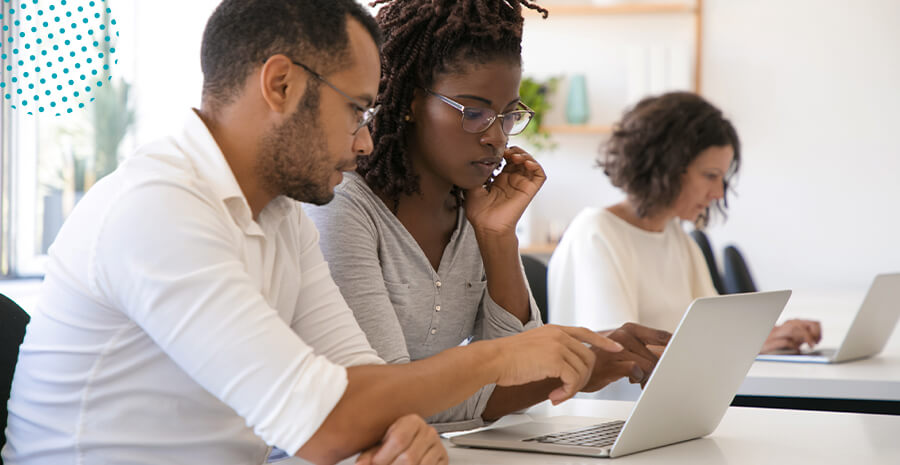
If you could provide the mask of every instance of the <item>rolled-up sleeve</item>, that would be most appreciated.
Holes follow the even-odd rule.
[[[493,300],[486,289],[479,311],[479,316],[482,322],[476,321],[476,328],[480,325],[482,329],[480,332],[476,329],[476,334],[481,334],[481,338],[486,340],[509,336],[518,334],[524,331],[542,326],[542,321],[535,302],[533,298],[529,294],[531,316],[530,320],[524,324],[516,317]]]
[[[475,339],[482,339],[486,340],[509,336],[542,326],[542,322],[538,306],[528,287],[530,317],[529,321],[523,324],[519,319],[503,307],[494,301],[486,286],[479,306],[478,315],[476,319]],[[521,271],[524,277],[524,268],[520,263]],[[526,277],[526,287],[528,286]]]

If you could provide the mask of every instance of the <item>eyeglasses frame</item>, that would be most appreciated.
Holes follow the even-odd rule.
[[[480,134],[486,132],[499,118],[501,121],[501,130],[505,135],[510,136],[521,134],[530,123],[535,115],[535,111],[530,108],[523,102],[519,101],[518,103],[522,108],[503,113],[496,113],[493,109],[482,107],[468,107],[446,96],[429,89],[423,88],[425,92],[437,98],[459,111],[461,115],[460,123],[461,127],[465,117],[465,113],[466,109],[477,109],[490,110],[495,114],[487,126],[483,130],[475,132],[467,130],[463,127],[464,131],[475,134]],[[507,133],[503,128],[502,119],[509,114],[524,112],[529,114],[529,119],[525,126],[518,132],[511,134]]]
[[[380,104],[367,108],[362,106],[354,99],[334,85],[323,76],[308,66],[300,62],[291,59],[291,63],[302,68],[316,79],[322,82],[328,86],[350,103],[356,111],[361,113],[357,126],[350,134],[355,136],[357,132],[372,121],[381,108]]]

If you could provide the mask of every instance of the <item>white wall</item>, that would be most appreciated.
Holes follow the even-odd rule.
[[[900,270],[900,249],[895,238],[900,230],[900,210],[895,204],[900,194],[900,113],[900,0],[705,0],[703,93],[733,118],[744,141],[744,163],[728,222],[708,231],[717,248],[734,241],[745,253],[760,288],[863,288],[877,271]],[[693,20],[687,14],[610,17],[553,17],[548,20],[528,18],[524,48],[525,74],[542,77],[580,72],[587,74],[593,123],[609,123],[633,98],[635,53],[657,53],[661,48],[692,61]],[[151,5],[118,1],[121,16],[140,16],[136,30],[123,32],[123,40],[135,40],[136,54],[120,63],[126,75],[137,79],[138,132],[132,143],[143,143],[179,128],[188,105],[199,105],[200,86],[199,49],[203,26],[218,0],[183,2],[161,0]],[[536,235],[546,234],[549,220],[564,226],[584,206],[609,204],[622,196],[592,164],[602,137],[592,135],[558,136],[555,152],[538,154],[550,177],[530,210]],[[551,114],[550,123],[562,121],[562,103]],[[565,96],[565,82],[558,91]]]
[[[202,75],[200,67],[200,50],[202,34],[209,17],[220,0],[155,0],[151,2],[134,1],[133,6],[136,18],[131,32],[134,42],[134,54],[127,66],[131,70],[136,92],[136,133],[131,141],[133,148],[156,139],[173,133],[180,129],[191,107],[199,107],[202,87]]]
[[[727,223],[714,225],[708,232],[718,250],[733,241],[742,249],[760,288],[864,289],[877,272],[900,270],[900,207],[900,137],[900,2],[893,0],[705,0],[702,93],[731,116],[743,141],[743,165]],[[601,136],[558,136],[556,152],[538,154],[550,177],[533,205],[531,218],[566,223],[585,205],[606,205],[622,197],[610,186],[601,171],[591,168]],[[597,48],[597,54],[584,53],[583,62],[623,53],[633,39],[611,38],[604,34],[610,19],[579,18],[593,26],[573,28],[571,18],[536,26],[526,25],[526,74],[547,74],[547,69],[568,71],[558,62],[562,54],[535,43],[555,36],[555,41]],[[620,18],[613,28],[624,29],[624,22],[642,29],[651,45],[670,35],[675,42],[690,36],[679,18],[653,17],[655,27],[649,27],[646,19]],[[611,84],[591,83],[589,90],[620,112],[624,103],[606,97],[605,85],[624,92],[618,79]],[[548,29],[537,42],[534,28]],[[614,66],[627,75],[622,59]]]

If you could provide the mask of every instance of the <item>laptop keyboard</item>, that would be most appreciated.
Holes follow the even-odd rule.
[[[625,422],[620,420],[617,420],[574,430],[544,435],[523,440],[544,443],[589,447],[607,447],[613,445]]]

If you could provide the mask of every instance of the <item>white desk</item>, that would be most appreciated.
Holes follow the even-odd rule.
[[[755,362],[738,392],[735,405],[888,413],[900,414],[900,330],[895,330],[884,351],[873,358],[838,364],[811,364],[772,362]],[[864,290],[857,294],[823,294],[811,292],[796,291],[784,310],[781,321],[792,318],[819,319],[823,328],[823,339],[820,345],[824,347],[838,347],[863,299]],[[582,397],[616,400],[636,400],[641,391],[637,386],[620,381],[596,393],[578,395]]]
[[[709,436],[613,459],[600,459],[572,456],[476,449],[457,447],[444,439],[451,465],[568,465],[595,464],[618,465],[678,465],[682,464],[711,465],[805,464],[830,465],[864,464],[869,465],[897,465],[900,461],[900,416],[730,407],[716,430]],[[627,418],[634,402],[601,400],[574,399],[555,407],[546,401],[528,410],[528,415],[534,417],[564,415],[589,416],[604,418]],[[280,465],[299,465],[308,463],[299,459],[291,458],[276,463]],[[527,415],[512,415],[500,420],[506,424],[524,419]],[[353,457],[343,461],[339,465],[354,465]]]
[[[614,459],[597,459],[568,456],[472,449],[456,447],[445,441],[452,465],[494,464],[498,465],[557,464],[575,465],[584,464],[638,465],[643,464],[715,464],[742,465],[776,463],[789,463],[825,465],[852,464],[884,465],[900,463],[900,417],[896,416],[731,407],[718,428],[707,437],[668,446]],[[528,411],[529,415],[571,415],[625,418],[630,412],[633,402],[575,399],[553,408],[547,401]]]
[[[737,405],[786,407],[900,414],[900,331],[895,329],[884,350],[873,358],[837,364],[808,364],[773,362],[755,362],[738,392]],[[823,327],[822,347],[838,347],[863,299],[863,294],[849,298],[842,299],[833,295],[819,295],[798,292],[785,309],[782,319],[797,317],[819,319]]]

